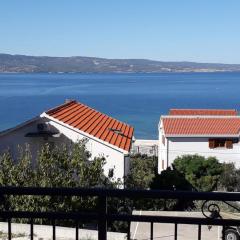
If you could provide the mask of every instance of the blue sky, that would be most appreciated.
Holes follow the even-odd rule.
[[[4,53],[36,55],[65,56],[91,56],[111,58],[144,58],[168,61],[187,61],[210,62],[240,63],[240,0],[234,0],[41,0],[37,1],[31,0],[2,0],[0,4],[0,52]]]

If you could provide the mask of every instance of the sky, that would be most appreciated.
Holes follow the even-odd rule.
[[[240,0],[234,0],[41,0],[37,1],[31,0],[0,0],[0,53],[21,54],[41,56],[86,56],[110,58],[140,58],[167,61],[185,61],[231,63],[240,63]]]

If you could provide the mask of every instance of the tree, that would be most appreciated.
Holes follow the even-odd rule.
[[[52,148],[47,144],[42,147],[38,154],[35,166],[33,168],[31,154],[29,146],[23,148],[19,148],[20,157],[15,162],[9,151],[0,156],[0,186],[18,186],[27,187],[31,186],[42,187],[98,187],[113,188],[122,183],[114,182],[113,174],[108,177],[104,175],[104,171],[105,159],[101,157],[92,159],[90,154],[86,148],[86,140],[83,140],[69,146],[64,146]],[[0,210],[31,211],[69,211],[94,210],[98,205],[97,197],[60,196],[0,196]],[[125,204],[124,200],[116,203],[115,199],[109,199],[108,205],[113,212],[126,211],[130,214]],[[109,227],[113,229],[127,229],[125,225],[116,224],[110,223]],[[70,221],[58,220],[56,224],[67,226],[72,226],[74,223]],[[35,219],[35,223],[48,224],[50,220],[46,219]],[[19,222],[26,221],[22,219],[14,219]]]
[[[233,191],[240,191],[240,169],[237,169],[234,164],[235,163],[224,163],[222,164],[223,168],[223,171],[221,175],[219,183],[218,190],[224,191],[228,191],[232,192]]]
[[[156,169],[156,165],[157,165],[155,157],[148,157],[147,155],[143,155],[137,154],[138,155],[131,156],[130,159],[130,174],[127,176],[126,181],[126,187],[128,188],[141,189],[148,189],[150,188],[150,184],[152,181],[155,175]]]
[[[175,169],[171,169],[170,167],[162,171],[161,174],[155,176],[152,183],[151,184],[151,189],[158,190],[167,190],[174,191],[178,190],[183,191],[193,191],[195,190],[193,186],[186,180],[184,174],[181,173]],[[194,204],[193,201],[179,200],[163,200],[158,202],[160,207],[161,205],[163,210],[179,210],[181,211],[186,209],[190,209],[194,208]]]
[[[105,159],[101,157],[102,158],[95,158],[91,160],[91,156],[86,147],[86,140],[82,140],[76,144],[69,146],[56,147],[52,150],[48,144],[43,147],[39,153],[37,161],[36,174],[36,182],[37,186],[42,187],[104,187],[111,186],[112,183],[109,178],[105,176],[103,171],[105,163]]]
[[[12,185],[17,186],[26,186],[24,187],[31,186],[35,186],[36,179],[34,178],[36,177],[35,172],[33,168],[32,161],[32,156],[31,154],[29,145],[25,145],[25,148],[23,148],[19,147],[19,152],[20,152],[18,161],[13,163],[12,168]]]
[[[113,187],[114,185],[110,179],[104,175],[103,169],[105,162],[105,158],[95,158],[90,161],[90,155],[86,148],[86,141],[84,140],[70,146],[62,146],[62,148],[57,148],[51,149],[48,144],[44,145],[40,150],[37,159],[37,163],[35,167],[32,166],[32,159],[29,146],[24,148],[19,148],[20,158],[15,162],[9,151],[0,156],[0,186],[18,186],[27,187],[31,186],[44,187]],[[51,197],[47,196],[43,197],[33,196],[17,196],[13,197],[9,196],[8,198],[4,199],[2,207],[6,209],[25,210],[68,210],[86,207],[91,208],[97,205],[95,198],[60,197]]]
[[[174,190],[190,191],[194,190],[194,188],[185,178],[184,174],[175,169],[167,168],[167,169],[162,171],[161,174],[155,176],[152,183],[151,184],[151,189],[167,190],[176,191]]]
[[[9,151],[6,151],[8,152],[2,154],[0,157],[0,186],[9,186],[13,185],[13,177],[14,173],[13,169],[14,165],[14,162],[11,155]]]
[[[184,175],[187,181],[188,181],[199,191],[212,191],[217,189],[217,185],[219,182],[221,175],[223,171],[223,167],[221,163],[214,157],[210,157],[206,158],[204,156],[196,155],[184,155],[180,157],[178,157],[174,160],[173,167],[178,171]]]
[[[152,181],[157,171],[157,158],[155,157],[150,157],[146,155],[136,154],[137,155],[132,155],[130,158],[130,174],[126,177],[125,181],[126,185],[125,184],[126,188],[135,189],[149,189]],[[151,199],[143,199],[140,198],[136,199],[125,199],[124,202],[124,207],[128,206],[130,210],[131,209],[152,210],[159,210],[161,207],[159,203],[159,201]],[[123,208],[123,206],[120,207]]]

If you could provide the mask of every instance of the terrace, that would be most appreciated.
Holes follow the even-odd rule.
[[[34,221],[37,219],[48,219],[52,225],[52,239],[56,240],[56,234],[57,222],[60,220],[67,220],[72,222],[75,226],[75,240],[81,239],[79,228],[79,224],[83,221],[95,222],[97,226],[99,240],[107,240],[107,235],[108,225],[114,221],[121,221],[127,223],[127,240],[133,239],[133,236],[131,236],[130,225],[134,222],[142,223],[143,222],[149,223],[149,239],[155,239],[155,224],[160,223],[166,223],[174,225],[172,236],[175,240],[179,239],[179,226],[183,224],[189,227],[193,225],[197,227],[197,240],[206,239],[202,230],[202,226],[220,226],[224,235],[229,226],[240,226],[240,219],[231,215],[226,216],[221,210],[222,203],[235,211],[239,211],[237,205],[240,200],[240,193],[204,192],[197,192],[141,190],[100,189],[94,188],[89,189],[81,188],[39,188],[7,187],[0,187],[0,194],[2,199],[1,204],[10,196],[16,197],[19,196],[39,196],[44,197],[48,196],[53,198],[60,197],[94,197],[97,201],[97,207],[91,211],[85,209],[81,211],[27,211],[19,211],[12,209],[8,204],[8,209],[2,209],[0,212],[0,218],[8,223],[8,239],[11,240],[12,236],[12,223],[14,219],[27,219],[30,225],[30,239],[34,240]],[[123,202],[126,200],[125,204],[128,204],[127,199],[160,199],[166,201],[173,199],[184,202],[193,201],[198,201],[201,205],[202,215],[193,215],[191,211],[187,212],[182,216],[176,216],[165,214],[146,214],[142,215],[129,213],[121,211],[113,213],[108,207],[108,201],[113,198]]]

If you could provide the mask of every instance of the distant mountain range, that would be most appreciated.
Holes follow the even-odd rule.
[[[41,73],[45,72],[52,73],[144,73],[173,72],[230,72],[240,71],[240,64],[229,64],[207,63],[185,62],[171,62],[157,61],[142,59],[110,59],[90,57],[59,57],[37,56],[16,55],[4,54],[0,54],[0,73]]]

